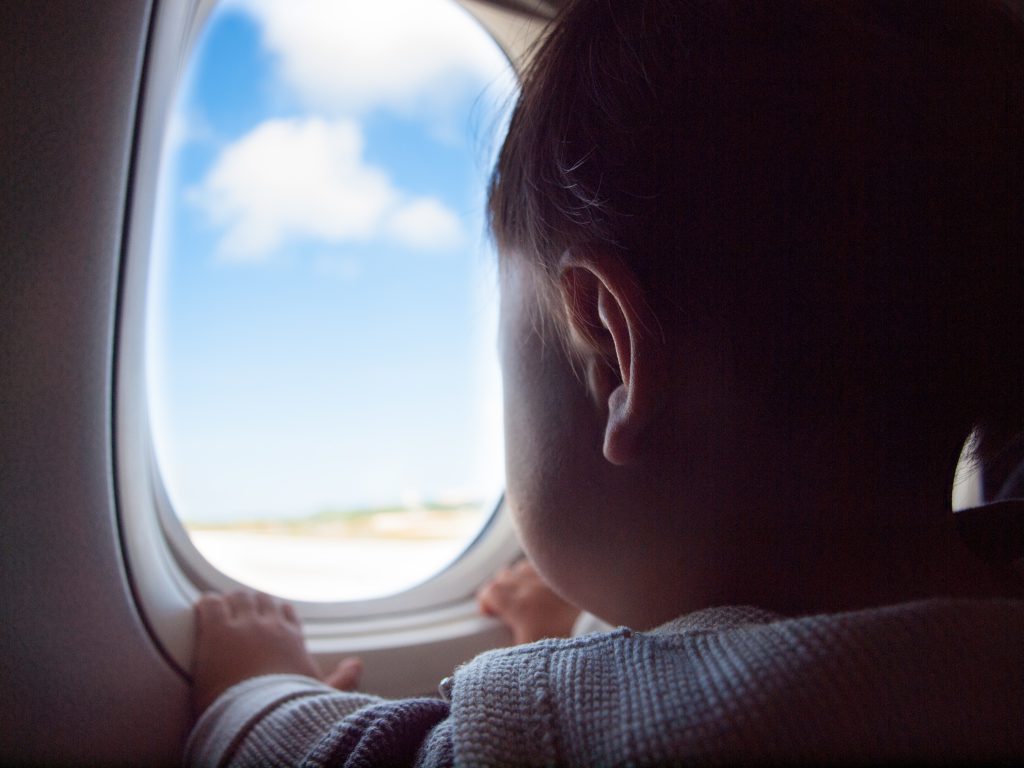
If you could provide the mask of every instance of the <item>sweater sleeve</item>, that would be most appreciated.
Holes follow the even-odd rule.
[[[364,694],[340,692],[308,677],[292,675],[270,675],[249,679],[227,690],[203,715],[195,725],[186,747],[185,764],[191,766],[245,766],[282,765],[337,766],[382,764],[429,766],[451,765],[451,735],[447,722],[448,702],[426,698],[391,701]]]

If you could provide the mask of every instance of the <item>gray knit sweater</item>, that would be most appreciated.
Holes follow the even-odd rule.
[[[752,608],[718,608],[689,615],[646,634],[627,629],[488,652],[459,668],[442,686],[443,698],[389,701],[366,695],[340,693],[306,677],[277,675],[251,679],[230,689],[202,716],[190,738],[185,761],[197,765],[553,765],[596,765],[748,762],[1024,760],[1024,600],[933,600],[848,613],[786,619]]]

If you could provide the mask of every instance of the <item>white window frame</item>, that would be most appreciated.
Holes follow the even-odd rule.
[[[244,586],[213,567],[196,549],[169,502],[156,461],[148,417],[145,354],[148,289],[155,212],[166,130],[177,88],[196,39],[216,0],[191,0],[187,2],[157,4],[152,20],[136,129],[131,185],[119,295],[115,355],[114,434],[115,481],[120,531],[128,576],[141,616],[167,660],[185,673],[190,669],[194,632],[191,607],[202,591],[226,591]],[[513,561],[521,554],[508,513],[500,501],[491,519],[457,559],[436,576],[399,594],[373,599],[333,603],[295,602],[310,648],[325,669],[345,655],[358,654],[365,659],[364,689],[387,696],[429,692],[453,667],[483,649],[509,643],[509,634],[495,621],[478,614],[473,592],[499,565]],[[520,20],[511,28],[514,48],[521,52],[537,32],[536,22]],[[486,7],[490,24],[494,23],[494,8]],[[462,4],[479,11],[479,5],[471,0]]]

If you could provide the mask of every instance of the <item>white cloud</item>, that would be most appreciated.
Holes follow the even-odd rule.
[[[405,205],[393,213],[389,222],[389,227],[396,239],[412,247],[438,249],[458,245],[462,238],[462,230],[460,222],[453,212],[435,198],[420,198]]]
[[[394,186],[387,173],[366,163],[363,157],[364,142],[360,126],[351,119],[296,118],[267,120],[223,150],[202,182],[190,191],[190,198],[224,231],[217,250],[221,257],[233,261],[263,260],[287,240],[303,240],[329,244],[367,240],[387,234],[413,247],[438,248],[453,245],[461,239],[461,226],[456,216],[434,197],[411,200]]]
[[[279,74],[311,107],[336,113],[365,111],[383,105],[404,109],[445,100],[466,87],[478,88],[501,78],[508,67],[498,49],[455,2],[409,0],[234,0],[234,5],[250,13],[261,25],[263,45],[277,58]]]

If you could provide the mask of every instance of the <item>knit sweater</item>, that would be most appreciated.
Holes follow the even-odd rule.
[[[197,765],[442,765],[663,764],[667,763],[911,761],[950,762],[1024,759],[1024,600],[932,600],[847,613],[784,618],[751,608],[718,608],[691,614],[645,634],[626,629],[487,652],[461,667],[441,685],[442,698],[389,701],[363,694],[340,693],[307,677],[277,675],[250,679],[226,691],[196,724],[187,748],[186,762]]]

